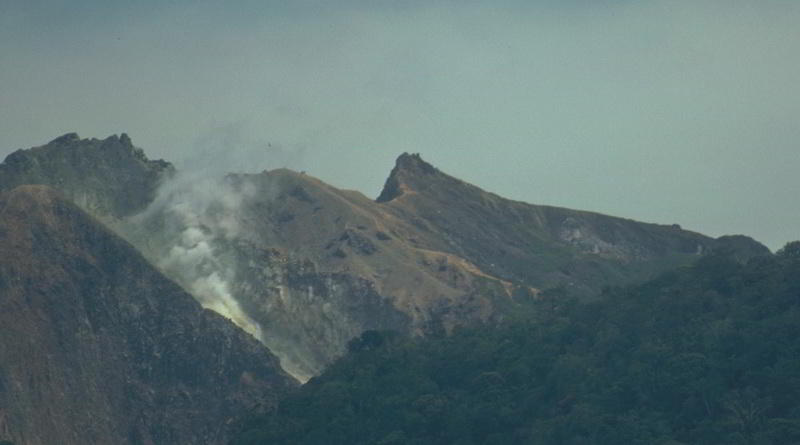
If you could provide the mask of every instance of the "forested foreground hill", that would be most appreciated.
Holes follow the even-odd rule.
[[[531,307],[532,317],[492,327],[459,330],[452,335],[413,342],[386,333],[368,332],[350,344],[351,353],[284,401],[273,417],[252,419],[234,444],[407,444],[498,444],[502,443],[565,444],[800,444],[800,242],[793,242],[774,255],[753,258],[745,265],[721,254],[704,257],[695,266],[679,269],[641,286],[606,290],[599,301],[568,304],[545,296]]]

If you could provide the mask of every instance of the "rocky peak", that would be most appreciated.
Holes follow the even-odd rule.
[[[379,202],[387,202],[399,197],[409,190],[412,190],[421,183],[428,180],[433,176],[441,173],[440,171],[422,159],[419,153],[412,154],[404,153],[398,157],[394,167],[389,176],[381,193],[376,201]]]
[[[410,154],[408,153],[403,153],[396,161],[396,168],[406,172],[426,175],[435,174],[438,170],[430,164],[422,159],[419,153]]]
[[[85,210],[98,217],[122,218],[142,210],[154,198],[156,189],[163,178],[174,173],[174,167],[164,160],[149,160],[141,149],[135,147],[127,134],[113,135],[102,140],[94,139],[81,139],[77,133],[67,133],[42,146],[16,151],[8,156],[0,166],[0,190],[9,190],[20,185],[29,184],[49,185],[57,189]]]

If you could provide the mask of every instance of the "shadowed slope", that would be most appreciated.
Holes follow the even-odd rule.
[[[24,186],[0,195],[0,439],[9,439],[18,444],[57,444],[116,443],[121,444],[200,443],[223,444],[228,436],[226,422],[258,404],[270,403],[295,383],[281,371],[274,357],[258,342],[225,319],[200,307],[193,298],[159,273],[131,247],[51,189],[43,186]]]

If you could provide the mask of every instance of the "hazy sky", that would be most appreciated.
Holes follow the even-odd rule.
[[[235,2],[163,1],[118,2],[65,0],[34,1],[0,0],[0,158],[15,149],[40,145],[68,131],[99,138],[124,131],[152,157],[186,163],[200,153],[215,158],[214,167],[254,171],[285,166],[306,171],[334,185],[377,196],[397,154],[415,151],[444,171],[499,194],[524,201],[597,211],[652,222],[673,223],[714,236],[731,233],[747,233],[774,249],[800,236],[800,2],[792,0],[711,1],[554,0],[546,1],[259,1]]]

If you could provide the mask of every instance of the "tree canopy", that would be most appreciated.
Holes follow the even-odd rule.
[[[507,443],[573,445],[584,444],[800,444],[800,243],[791,243],[776,255],[757,257],[743,265],[727,255],[712,255],[637,287],[607,289],[599,300],[582,302],[547,296],[534,303],[528,316],[503,324],[462,329],[448,336],[413,340],[371,330],[351,343],[350,353],[282,402],[275,413],[251,419],[233,444],[490,444]]]

